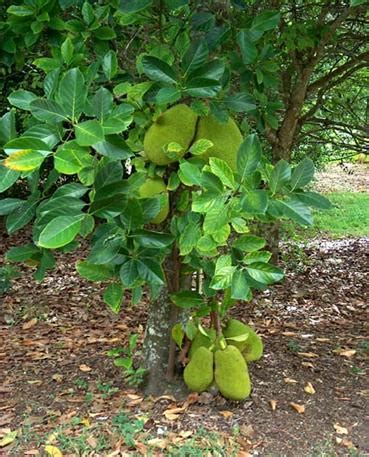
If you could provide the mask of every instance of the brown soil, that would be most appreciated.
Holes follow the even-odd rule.
[[[361,164],[346,163],[342,165],[331,165],[320,171],[316,175],[316,181],[314,186],[318,192],[369,192],[369,163]]]
[[[107,421],[123,407],[136,417],[146,416],[145,433],[160,439],[168,433],[172,436],[189,436],[201,427],[228,435],[236,429],[240,432],[235,439],[239,449],[238,456],[257,456],[364,455],[369,452],[368,369],[369,342],[368,321],[368,239],[331,242],[321,241],[298,251],[287,266],[288,274],[283,284],[259,294],[249,306],[234,308],[234,315],[258,328],[266,345],[263,360],[249,365],[254,388],[250,400],[237,404],[211,394],[191,395],[183,410],[171,415],[170,411],[184,404],[168,397],[160,399],[144,398],[124,385],[119,371],[106,354],[106,350],[124,345],[131,331],[143,334],[147,307],[126,308],[116,317],[107,310],[100,297],[101,287],[83,280],[72,269],[76,258],[83,256],[83,251],[65,257],[43,283],[37,285],[32,278],[32,268],[24,267],[20,278],[15,281],[13,290],[2,298],[0,317],[0,380],[0,428],[19,429],[30,425],[32,434],[23,448],[8,446],[5,455],[22,455],[25,450],[36,456],[41,444],[35,439],[38,434],[44,436],[73,417],[87,417],[90,422]],[[4,236],[0,239],[0,259],[9,246],[25,243],[26,234],[12,239]],[[122,451],[112,455],[145,455],[148,448],[138,443],[129,451],[121,441]],[[106,395],[97,386],[108,382],[119,388],[118,392]],[[88,401],[80,382],[87,382],[94,401]],[[309,382],[316,393],[304,391]],[[96,452],[87,455],[110,455]],[[166,455],[162,449],[157,455]]]

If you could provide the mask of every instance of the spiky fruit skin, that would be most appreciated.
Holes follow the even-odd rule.
[[[249,396],[251,392],[251,383],[246,363],[240,351],[234,346],[229,345],[223,350],[217,350],[214,355],[215,363],[215,382],[221,393],[227,399],[239,401],[243,400]]]
[[[213,366],[214,362],[214,356],[212,352],[207,348],[202,346],[197,349],[192,358],[186,367],[183,374],[185,383],[190,390],[196,392],[202,392],[206,390],[212,384],[214,376],[214,370]]]
[[[210,338],[207,337],[200,332],[198,332],[192,341],[190,349],[188,354],[190,359],[191,359],[194,354],[200,347],[204,347],[208,349],[211,347],[216,336],[216,331],[213,329],[208,329],[208,333],[210,337]]]
[[[209,115],[200,118],[198,124],[196,136],[196,140],[203,138],[205,138],[213,142],[213,146],[210,148],[202,155],[200,157],[208,159],[210,157],[216,157],[225,161],[230,166],[233,171],[237,171],[237,156],[238,150],[243,140],[242,135],[235,121],[230,117],[227,122],[221,123],[213,115]]]
[[[164,221],[167,217],[169,212],[169,199],[167,191],[165,182],[160,178],[148,178],[142,185],[139,190],[139,196],[142,198],[149,198],[161,194],[165,194],[165,202],[159,213],[155,217],[151,222],[151,223],[155,224],[159,224]]]
[[[235,319],[230,319],[227,324],[223,332],[224,336],[227,338],[241,335],[246,333],[248,336],[246,340],[241,342],[227,340],[227,344],[237,347],[242,353],[247,363],[258,360],[262,357],[263,353],[263,344],[262,340],[251,327]]]
[[[144,149],[146,157],[153,163],[159,165],[165,165],[177,161],[167,157],[162,148],[169,143],[174,142],[178,143],[183,147],[182,156],[185,154],[193,140],[195,133],[197,121],[197,116],[186,104],[178,104],[167,110],[159,116],[157,120],[151,125],[146,134],[144,140]]]

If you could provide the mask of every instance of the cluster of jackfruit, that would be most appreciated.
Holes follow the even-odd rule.
[[[224,397],[233,400],[243,400],[251,394],[251,383],[248,371],[247,363],[261,358],[263,351],[263,344],[261,339],[252,328],[235,319],[230,319],[226,325],[221,336],[217,336],[214,329],[210,329],[207,336],[200,332],[197,333],[192,342],[189,354],[190,361],[184,369],[184,380],[189,389],[196,392],[202,392],[215,385]]]
[[[216,120],[214,116],[210,115],[199,117],[191,108],[184,104],[179,104],[170,108],[160,115],[147,131],[144,140],[144,149],[146,157],[153,163],[159,165],[166,165],[175,161],[178,159],[172,159],[165,154],[163,147],[172,142],[179,143],[182,147],[179,157],[185,155],[192,143],[203,138],[210,140],[214,144],[201,157],[205,159],[212,157],[220,158],[227,162],[232,169],[236,171],[237,153],[242,141],[242,135],[237,125],[233,119],[229,117],[228,121],[223,123]]]

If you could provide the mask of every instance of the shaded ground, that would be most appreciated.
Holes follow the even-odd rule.
[[[18,436],[3,455],[41,455],[48,437],[50,444],[68,449],[68,440],[83,433],[90,449],[84,453],[77,449],[68,455],[215,455],[263,456],[364,455],[369,452],[368,367],[369,354],[368,291],[369,239],[356,240],[316,241],[305,248],[285,247],[294,250],[294,260],[287,263],[289,271],[285,282],[257,296],[249,307],[235,309],[236,315],[246,322],[251,322],[262,334],[266,349],[264,359],[249,366],[254,387],[251,399],[240,404],[232,403],[212,394],[192,395],[184,405],[168,397],[159,399],[145,398],[123,385],[120,372],[106,355],[106,350],[124,345],[131,331],[142,335],[146,311],[144,306],[124,309],[119,316],[112,315],[101,301],[98,287],[81,279],[72,268],[78,254],[68,255],[41,285],[31,279],[32,269],[26,267],[10,293],[2,299],[0,315],[0,430],[18,430]],[[181,453],[169,452],[170,444],[186,446],[203,428],[221,433],[216,438],[203,431],[198,454],[190,446]],[[9,246],[26,241],[18,235],[16,240],[2,237],[0,259]],[[107,433],[106,444],[96,438],[99,429]],[[51,431],[64,428],[64,435],[54,435],[50,437]],[[126,411],[133,419],[127,422],[121,411]],[[216,455],[216,439],[222,443]]]

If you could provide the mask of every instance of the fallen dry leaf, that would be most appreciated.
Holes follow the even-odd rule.
[[[272,399],[268,401],[270,402],[269,403],[271,407],[272,411],[275,411],[277,407],[277,401],[273,399]]]
[[[338,349],[333,351],[334,352],[340,356],[341,356],[349,358],[356,354],[357,351],[356,350],[346,349]]]
[[[27,330],[31,328],[32,327],[37,324],[38,320],[37,318],[33,318],[22,325],[22,330]]]
[[[79,369],[83,372],[88,372],[92,371],[92,368],[85,364],[81,364],[80,366],[79,364]]]
[[[225,418],[229,418],[233,416],[234,414],[234,413],[230,411],[226,411],[226,410],[224,411],[220,411],[219,414],[220,414]]]
[[[314,368],[314,367],[313,363],[304,361],[303,362],[302,360],[301,365],[308,368]]]
[[[154,438],[147,441],[147,442],[150,446],[157,447],[161,449],[166,449],[167,445],[168,445],[168,441],[167,439],[159,438]]]
[[[252,438],[255,434],[255,432],[251,424],[248,425],[244,424],[240,426],[240,433],[247,438]]]
[[[308,381],[304,388],[304,391],[307,393],[312,395],[316,393],[316,391],[312,384],[309,382]]]
[[[4,447],[10,444],[16,439],[17,435],[17,431],[13,431],[9,430],[0,440],[0,447]]]
[[[53,380],[59,383],[61,383],[63,380],[63,376],[60,374],[54,374],[52,377]]]
[[[303,414],[305,411],[305,406],[294,402],[290,402],[290,406],[297,412],[300,414]]]
[[[163,413],[166,419],[173,421],[177,420],[179,418],[179,414],[183,413],[186,409],[186,407],[179,407],[175,408],[172,408],[164,411]]]
[[[344,427],[337,423],[336,422],[333,426],[336,431],[336,433],[341,435],[343,434],[347,435],[348,433],[348,429],[345,427]]]
[[[319,356],[318,354],[311,352],[298,352],[297,354],[302,357],[309,358],[318,358]]]
[[[180,437],[184,438],[188,438],[193,435],[194,432],[192,431],[180,431],[179,434]]]
[[[284,377],[284,382],[288,384],[291,384],[298,383],[298,381],[294,379],[287,377],[285,379]]]

